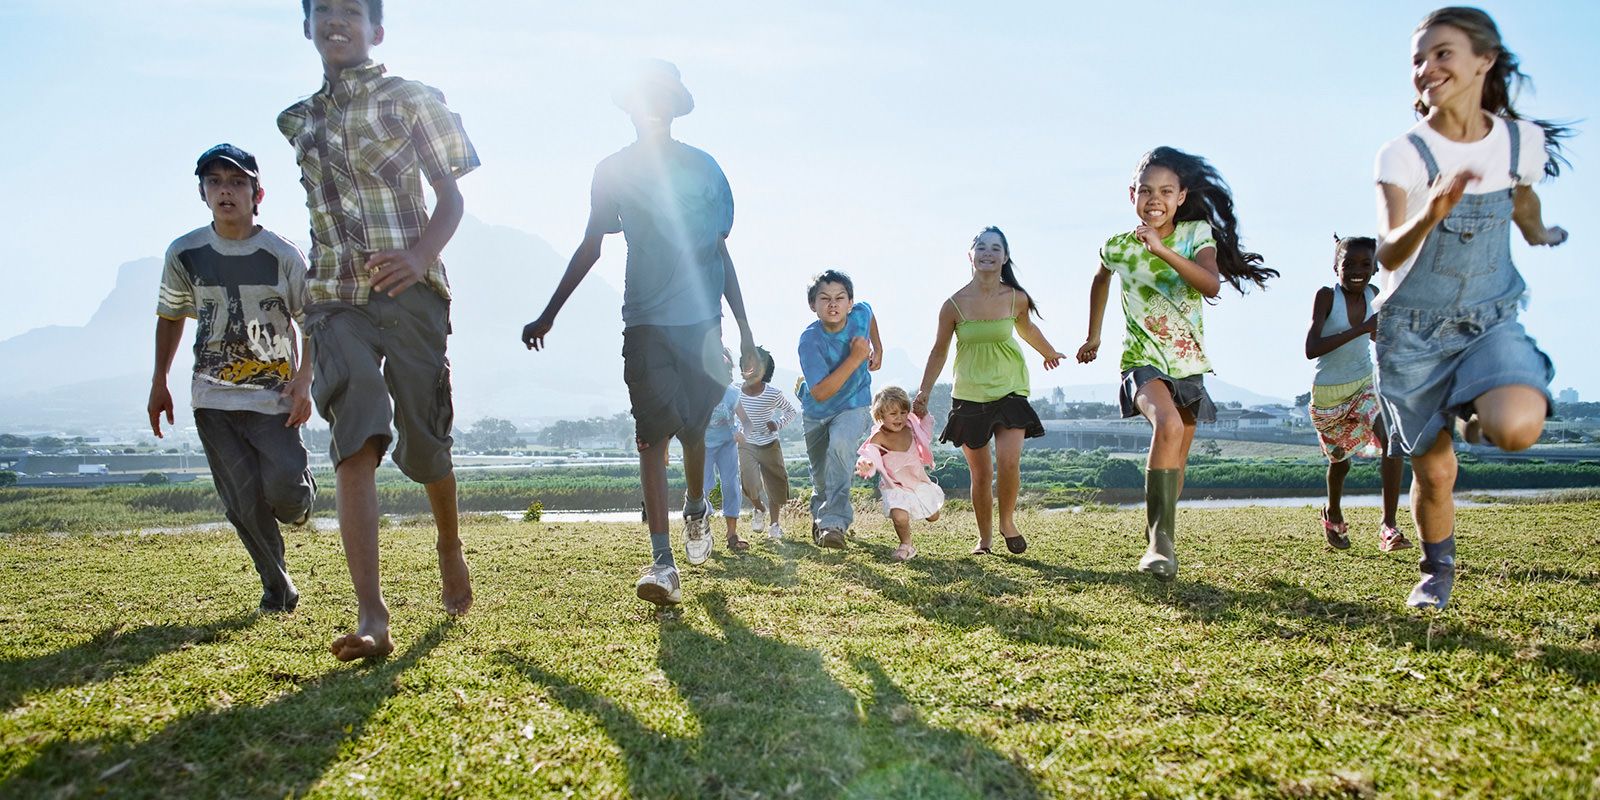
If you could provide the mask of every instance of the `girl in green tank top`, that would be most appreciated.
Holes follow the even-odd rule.
[[[1013,520],[1020,483],[1020,457],[1023,439],[1044,435],[1044,428],[1027,400],[1030,389],[1027,365],[1013,332],[1043,356],[1046,370],[1055,368],[1066,356],[1055,349],[1029,316],[1038,314],[1036,305],[1016,280],[1008,243],[999,228],[988,227],[976,236],[968,253],[972,279],[942,305],[935,340],[912,411],[926,415],[930,392],[945,366],[952,338],[956,340],[955,375],[951,412],[939,440],[960,445],[970,468],[971,494],[980,538],[972,554],[989,555],[992,541],[992,508],[995,502],[990,483],[998,471],[998,500],[1001,532],[1010,553],[1022,553],[1027,543]]]

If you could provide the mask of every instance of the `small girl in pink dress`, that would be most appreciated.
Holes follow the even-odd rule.
[[[933,465],[930,443],[932,432],[932,417],[912,414],[909,395],[900,387],[889,387],[876,394],[871,407],[871,414],[876,423],[867,440],[858,451],[857,474],[866,479],[878,473],[884,513],[892,520],[900,543],[893,553],[893,560],[899,562],[913,558],[917,551],[911,543],[910,527],[912,519],[935,521],[939,518],[945,498],[941,488],[926,474],[925,467]]]

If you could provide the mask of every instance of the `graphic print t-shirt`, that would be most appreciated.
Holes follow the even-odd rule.
[[[1153,366],[1172,378],[1178,379],[1210,372],[1212,367],[1203,350],[1203,320],[1204,296],[1186,282],[1174,268],[1148,250],[1132,232],[1125,232],[1109,238],[1101,252],[1102,266],[1120,276],[1122,287],[1122,303],[1126,325],[1121,371],[1141,366]],[[1202,249],[1216,247],[1211,227],[1203,221],[1176,222],[1174,232],[1162,241],[1177,253],[1192,260]]]
[[[298,247],[265,229],[244,240],[223,239],[208,224],[177,239],[167,250],[156,313],[167,319],[194,318],[197,322],[193,347],[195,362],[192,386],[192,407],[277,414],[290,411],[290,404],[281,391],[293,374],[291,319],[298,321],[304,309],[307,261]]]

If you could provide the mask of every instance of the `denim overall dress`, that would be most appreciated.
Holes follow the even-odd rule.
[[[1510,259],[1510,237],[1514,188],[1502,191],[1465,195],[1442,222],[1427,235],[1412,269],[1379,310],[1376,344],[1378,390],[1389,433],[1389,456],[1401,456],[1427,449],[1455,417],[1469,414],[1476,398],[1499,386],[1526,385],[1544,392],[1548,404],[1553,365],[1517,320],[1526,285]],[[1519,181],[1520,130],[1516,122],[1506,119],[1511,147],[1510,170],[1514,184]],[[1431,151],[1418,135],[1408,137],[1425,163],[1430,187],[1441,172]]]

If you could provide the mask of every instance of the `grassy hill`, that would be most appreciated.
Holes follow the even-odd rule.
[[[916,528],[921,557],[901,566],[887,561],[894,537],[882,518],[866,518],[848,552],[824,554],[808,544],[764,545],[685,570],[685,605],[660,616],[630,595],[646,547],[637,526],[472,521],[466,532],[479,602],[471,615],[454,623],[440,613],[429,528],[403,524],[384,529],[385,587],[395,614],[397,653],[379,664],[340,665],[325,653],[328,640],[354,619],[354,604],[336,534],[294,531],[288,559],[304,598],[293,616],[253,615],[258,584],[232,534],[0,536],[0,797],[365,797],[1152,797],[1593,796],[1600,791],[1600,592],[1600,502],[1468,510],[1459,522],[1462,571],[1455,606],[1443,615],[1411,612],[1400,603],[1415,576],[1415,554],[1378,554],[1373,510],[1351,510],[1356,547],[1331,553],[1306,509],[1184,510],[1179,524],[1183,575],[1169,588],[1134,574],[1140,516],[1125,512],[1024,515],[1032,547],[1025,556],[970,557],[971,515]]]

